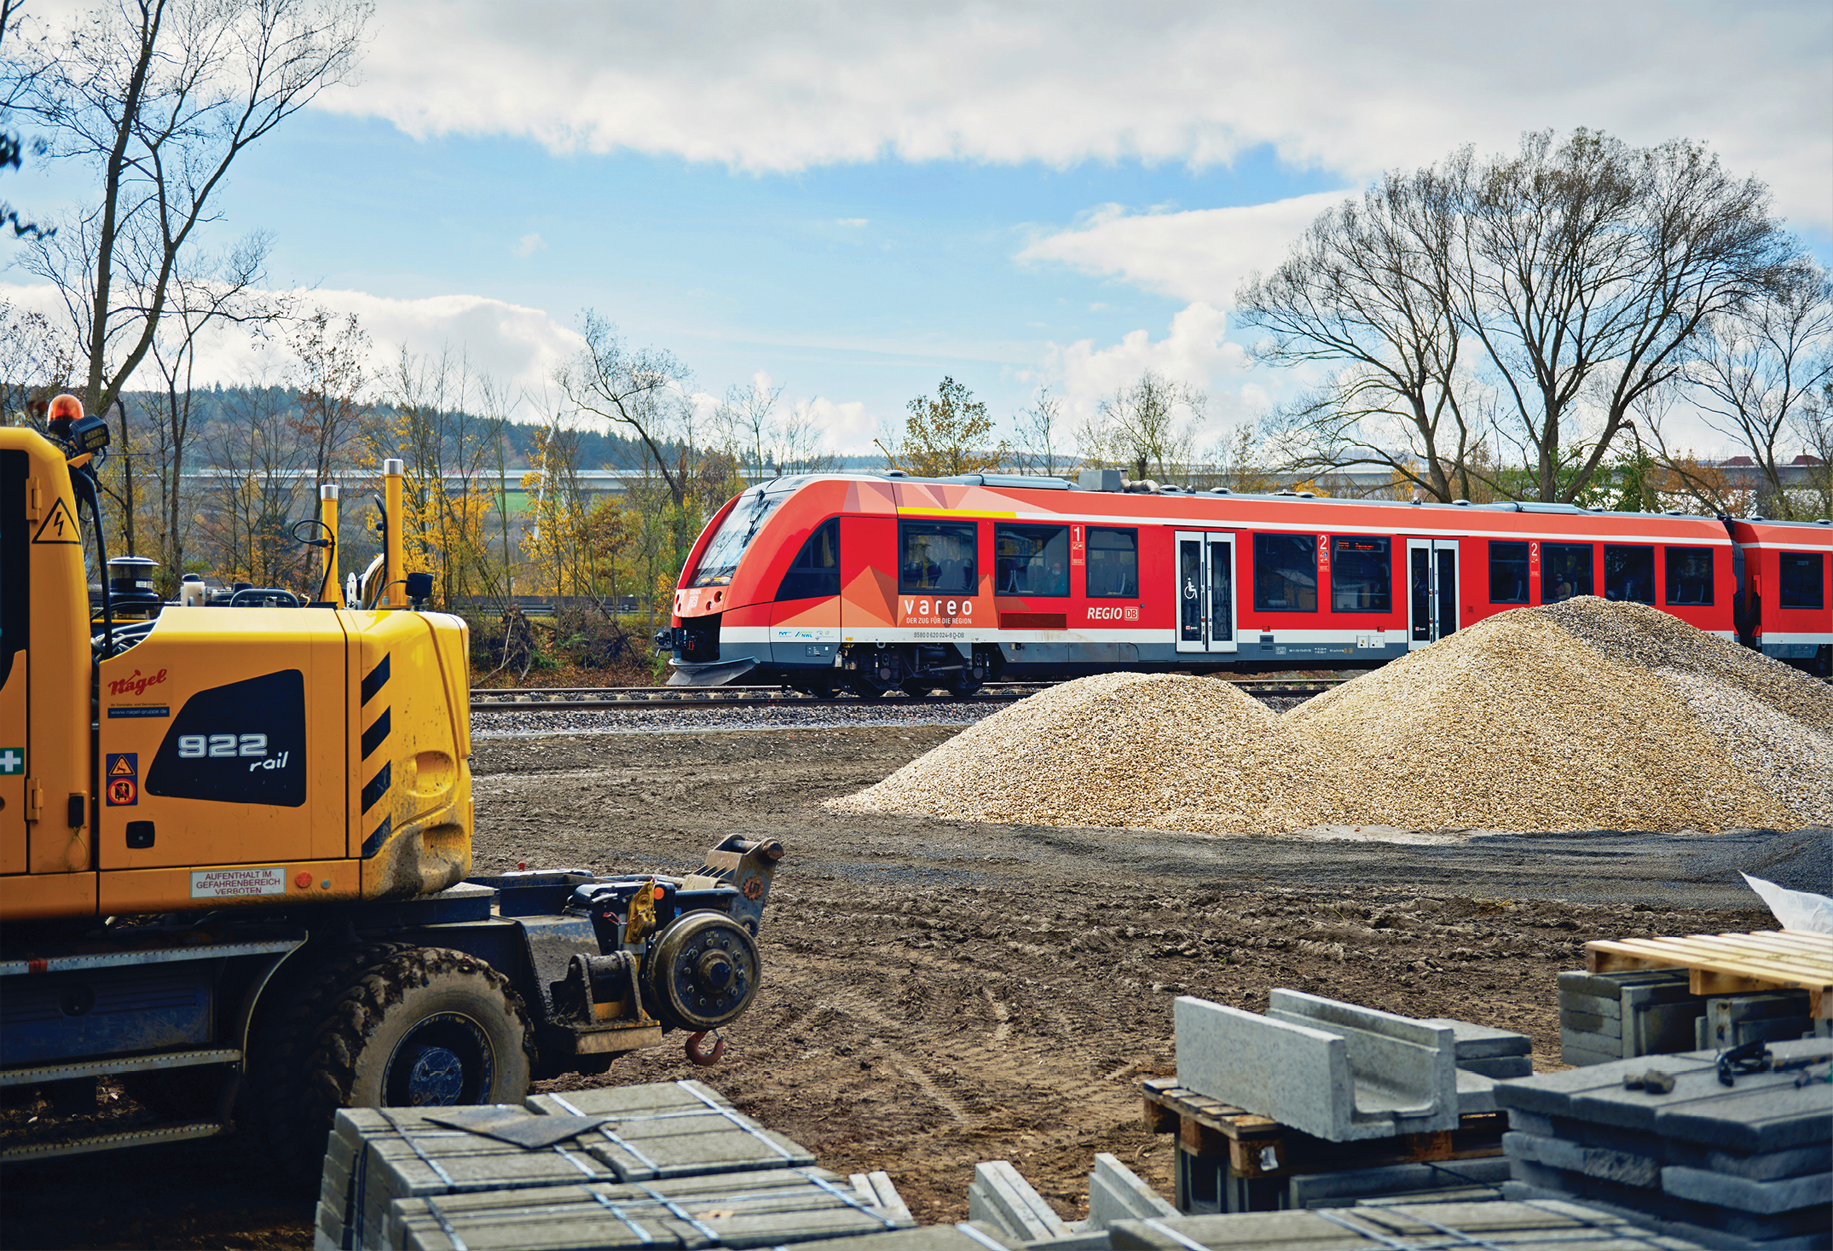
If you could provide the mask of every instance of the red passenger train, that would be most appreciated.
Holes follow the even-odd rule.
[[[1501,611],[1588,595],[1653,605],[1691,624],[1824,676],[1833,661],[1833,525],[1596,511],[1556,504],[1448,505],[1182,490],[1122,482],[1117,471],[1086,471],[1077,485],[1058,479],[980,474],[941,479],[853,474],[790,477],[752,487],[726,504],[695,543],[675,592],[672,627],[657,638],[674,663],[671,685],[771,681],[822,694],[846,687],[869,699],[890,691],[969,693],[986,680],[1110,671],[1361,667],[1398,657]]]

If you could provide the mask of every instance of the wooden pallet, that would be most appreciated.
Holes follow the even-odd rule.
[[[1809,1016],[1821,1019],[1833,1018],[1833,952],[1833,936],[1790,931],[1752,932],[1587,942],[1587,967],[1590,972],[1608,972],[1638,968],[1682,967],[1690,970],[1690,992],[1696,995],[1726,995],[1778,989],[1806,989],[1810,996]]]
[[[1184,1150],[1203,1156],[1227,1154],[1231,1171],[1243,1179],[1344,1171],[1398,1164],[1484,1158],[1502,1154],[1501,1136],[1508,1128],[1506,1112],[1464,1114],[1457,1130],[1339,1143],[1319,1139],[1179,1086],[1173,1078],[1157,1078],[1143,1082],[1145,1122],[1151,1132],[1177,1132]]]

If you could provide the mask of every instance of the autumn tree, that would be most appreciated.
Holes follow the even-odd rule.
[[[894,450],[877,443],[888,467],[918,477],[951,477],[1000,467],[1010,455],[1007,443],[989,444],[994,427],[984,403],[974,399],[970,390],[950,377],[942,379],[935,398],[920,395],[909,400],[903,438]]]

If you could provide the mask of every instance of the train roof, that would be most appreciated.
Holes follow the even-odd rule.
[[[1456,512],[1550,514],[1557,515],[1702,521],[1721,524],[1728,520],[1756,526],[1772,526],[1825,531],[1831,524],[1826,518],[1812,521],[1781,521],[1759,517],[1737,518],[1676,510],[1658,513],[1625,512],[1560,503],[1510,501],[1476,504],[1461,500],[1450,503],[1317,495],[1308,491],[1240,492],[1224,488],[1195,490],[1154,483],[1128,482],[1117,488],[1089,488],[1062,478],[1037,475],[976,473],[939,477],[912,476],[897,471],[878,472],[843,472],[784,476],[751,488],[769,494],[787,493],[820,481],[865,482],[888,485],[985,487],[1000,490],[1031,490],[1105,496],[1120,495],[1170,500],[1223,498],[1246,501],[1284,503],[1300,501],[1316,505]]]

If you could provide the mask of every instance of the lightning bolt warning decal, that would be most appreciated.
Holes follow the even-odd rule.
[[[71,511],[62,498],[58,498],[50,513],[33,538],[34,544],[80,544],[79,532]]]

